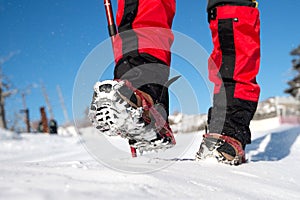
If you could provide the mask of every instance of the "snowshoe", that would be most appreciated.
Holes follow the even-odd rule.
[[[89,117],[94,127],[98,129],[100,132],[109,136],[120,136],[129,140],[132,151],[137,148],[140,152],[164,149],[170,148],[176,144],[172,131],[169,126],[167,120],[165,120],[159,111],[160,109],[159,105],[155,105],[150,95],[133,87],[129,81],[125,80],[105,80],[107,81],[97,82],[94,87],[94,94],[89,113]]]
[[[196,160],[203,160],[207,158],[216,158],[218,162],[219,162],[231,165],[239,165],[246,162],[245,157],[245,153],[241,144],[239,141],[231,137],[224,135],[213,133],[208,133],[203,135],[203,140],[200,146],[199,150],[196,154]]]

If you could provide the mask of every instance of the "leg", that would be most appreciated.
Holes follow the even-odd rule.
[[[214,48],[209,60],[209,78],[214,84],[214,96],[212,109],[210,111],[209,132],[228,136],[239,142],[237,143],[244,149],[246,144],[251,143],[251,135],[249,125],[256,110],[260,89],[256,81],[256,76],[259,70],[260,54],[260,29],[259,14],[258,9],[254,7],[256,4],[249,0],[210,0],[208,6],[208,17],[214,45]]]
[[[96,83],[94,88],[95,94],[92,102],[90,118],[96,128],[110,136],[119,135],[128,139],[131,147],[139,149],[141,151],[172,147],[176,143],[168,123],[169,108],[168,83],[169,71],[171,55],[170,50],[173,40],[173,35],[171,29],[173,19],[175,12],[175,0],[118,0],[117,22],[118,28],[118,34],[114,39],[113,45],[116,65],[114,71],[114,81],[104,81]]]
[[[116,64],[114,75],[114,79],[124,79],[128,80],[136,87],[150,95],[154,102],[161,103],[168,114],[169,102],[167,88],[163,87],[168,80],[171,55],[170,50],[173,40],[173,35],[171,31],[172,22],[175,12],[175,0],[161,0],[157,1],[149,0],[119,0],[118,2],[117,21],[119,33],[114,45]]]

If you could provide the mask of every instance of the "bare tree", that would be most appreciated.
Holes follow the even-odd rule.
[[[69,124],[70,122],[67,110],[65,104],[65,103],[61,89],[59,85],[57,85],[57,91],[59,96],[61,107],[62,108],[65,120],[65,124]]]
[[[49,96],[46,90],[46,88],[42,82],[41,83],[41,87],[43,95],[44,96],[48,111],[50,115],[50,119],[54,119],[54,115],[51,103],[50,102]]]
[[[9,128],[11,131],[15,131],[19,132],[23,130],[23,114],[22,114],[18,112],[14,112],[13,116],[10,121],[9,119],[8,121],[9,125],[8,123]]]
[[[3,64],[10,60],[13,56],[19,53],[20,52],[12,52],[7,55],[8,56],[0,57],[0,127],[6,129],[7,129],[7,125],[5,111],[5,99],[13,94],[14,94],[18,91],[15,90],[12,90],[10,89],[11,87],[5,79],[5,78],[2,72],[2,68]]]

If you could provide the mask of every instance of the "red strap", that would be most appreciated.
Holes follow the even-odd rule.
[[[244,151],[241,146],[239,142],[233,138],[228,136],[223,135],[222,134],[220,138],[224,140],[227,143],[234,147],[237,151],[238,155],[244,156],[245,155]]]
[[[168,124],[158,111],[152,106],[150,102],[147,101],[147,100],[140,91],[133,86],[132,85],[128,80],[124,80],[126,86],[131,90],[137,95],[141,98],[143,110],[150,111],[151,114],[155,120],[155,125],[158,130],[159,133],[162,137],[167,136],[171,136],[173,145],[174,144],[176,144],[176,142],[172,132]],[[161,129],[165,129],[166,133],[162,133]],[[121,80],[117,80],[115,81],[119,81]]]

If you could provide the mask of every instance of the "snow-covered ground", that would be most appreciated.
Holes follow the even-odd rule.
[[[117,139],[111,143],[121,145],[117,148],[110,148],[111,144],[102,142],[107,140],[97,136],[93,129],[89,128],[82,130],[83,139],[88,140],[84,142],[78,136],[32,134],[23,134],[18,137],[13,133],[0,130],[0,199],[7,200],[27,199],[31,200],[42,199],[56,200],[99,199],[243,199],[300,199],[300,136],[300,127],[285,125],[279,125],[277,119],[272,119],[252,123],[253,134],[252,143],[246,149],[249,162],[240,166],[229,166],[208,161],[197,162],[192,160],[199,146],[202,133],[178,134],[176,138],[178,143],[175,148],[162,153],[145,155],[134,159],[130,157],[126,144]]]

